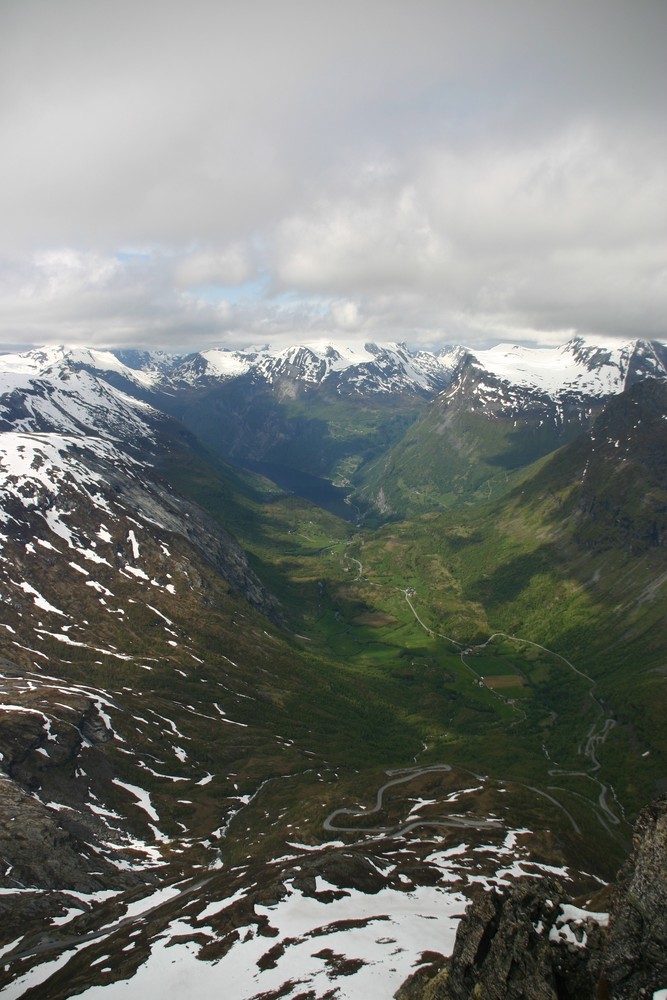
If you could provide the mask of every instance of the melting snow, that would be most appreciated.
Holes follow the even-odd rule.
[[[127,791],[137,799],[138,806],[154,821],[159,822],[160,818],[152,805],[149,792],[137,786],[122,781],[114,777],[111,782]]]
[[[70,617],[64,612],[50,604],[41,594],[25,581],[18,583],[12,581],[12,583],[27,594],[33,597],[35,605],[41,609],[49,612],[57,614],[63,617]]]
[[[79,565],[73,561],[69,561],[69,565],[74,569],[83,575],[90,576],[89,571]]]
[[[335,988],[337,1000],[386,1000],[411,973],[424,950],[451,954],[457,923],[467,904],[467,898],[444,887],[422,887],[408,893],[385,888],[373,896],[347,889],[343,898],[326,903],[306,897],[292,888],[287,898],[275,906],[256,906],[257,914],[266,916],[278,933],[277,938],[256,935],[252,928],[239,928],[240,937],[231,950],[214,964],[199,961],[195,944],[169,944],[171,934],[160,939],[153,948],[152,954],[131,980],[92,988],[84,993],[86,1000],[113,1000],[143,995],[173,998],[211,996],[221,992],[240,1000],[279,990],[286,1000],[311,990],[317,997]],[[326,958],[329,950],[355,963],[355,973],[332,980]],[[284,945],[284,951],[263,969],[257,965],[277,941]],[[210,904],[201,916],[212,917],[232,901]],[[355,921],[356,925],[345,930],[333,926],[337,922]],[[318,889],[336,888],[318,878]],[[188,929],[186,925],[170,929],[172,933]]]
[[[138,559],[140,555],[140,551],[138,542],[134,531],[130,530],[128,534],[128,539],[132,545],[133,555],[133,559]]]
[[[591,921],[605,928],[608,924],[609,918],[608,913],[586,911],[570,904],[562,904],[554,924],[549,933],[549,940],[557,942],[560,940],[579,948],[585,947],[587,942],[587,935],[584,928],[585,922]]]
[[[123,572],[128,573],[138,578],[143,580],[150,581],[149,576],[143,570],[139,568],[126,565]]]

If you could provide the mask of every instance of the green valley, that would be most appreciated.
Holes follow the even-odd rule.
[[[663,730],[664,602],[659,599],[665,561],[659,548],[644,545],[637,553],[617,542],[592,551],[585,495],[599,468],[605,484],[616,474],[605,456],[591,451],[591,434],[515,472],[498,500],[468,497],[465,503],[373,529],[353,527],[256,479],[253,511],[262,529],[239,522],[234,526],[260,575],[281,600],[300,655],[315,657],[344,709],[333,710],[331,728],[320,719],[317,732],[333,740],[325,752],[342,764],[359,739],[365,765],[447,762],[514,784],[524,809],[526,797],[554,812],[550,826],[568,838],[606,840],[611,857],[617,857],[627,839],[627,820],[661,787],[667,750]],[[663,388],[650,385],[633,394],[643,418],[643,438],[659,451],[664,403],[655,398]],[[642,518],[649,515],[646,498],[656,497],[656,464],[641,464],[642,449],[636,441],[632,476]],[[222,517],[213,486],[199,480],[196,499]],[[623,396],[597,424],[597,434],[628,405]],[[295,715],[311,715],[314,706],[307,699],[290,706]],[[586,484],[580,480],[586,462],[591,470]],[[662,516],[651,502],[651,516]]]

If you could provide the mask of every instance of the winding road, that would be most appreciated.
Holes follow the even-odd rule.
[[[607,822],[617,827],[621,822],[621,817],[612,809],[607,800],[609,794],[622,817],[624,810],[613,789],[598,778],[597,773],[601,767],[597,754],[599,747],[603,745],[616,722],[595,693],[596,681],[561,654],[539,643],[502,632],[494,632],[482,643],[473,645],[462,643],[452,637],[433,629],[423,621],[413,603],[412,599],[415,595],[413,588],[395,588],[402,594],[415,619],[423,630],[431,636],[443,639],[455,646],[458,651],[463,665],[481,682],[482,677],[466,659],[467,654],[476,653],[484,649],[496,639],[502,639],[525,646],[536,648],[561,661],[575,674],[585,680],[589,686],[588,695],[593,701],[599,713],[578,749],[578,753],[590,763],[586,771],[565,771],[557,767],[548,772],[553,776],[569,776],[586,778],[598,785],[599,793],[597,801],[600,811],[596,813],[601,824],[608,830]],[[580,832],[575,820],[562,804],[547,793],[531,786],[525,786],[547,798],[559,806],[568,817],[576,831]],[[355,582],[362,579],[364,568],[361,561],[344,553],[343,559],[354,563],[358,569]],[[333,817],[342,813],[361,815],[362,811],[338,810],[326,818],[329,823]],[[527,719],[526,713],[514,704],[512,708],[523,716],[511,725]],[[385,788],[397,782],[390,782],[378,791],[379,803]],[[325,825],[328,830],[343,830],[347,828],[330,826]],[[490,689],[496,698],[505,699],[496,692]],[[366,580],[370,585],[380,587],[382,585]],[[549,790],[562,790],[551,785]],[[379,811],[379,805],[370,812]],[[437,765],[444,768],[448,765]]]
[[[501,821],[496,819],[476,820],[454,815],[439,820],[416,820],[404,826],[381,826],[375,827],[361,826],[345,826],[333,824],[336,816],[365,817],[379,813],[382,809],[384,795],[388,788],[409,782],[424,774],[440,771],[448,772],[452,770],[452,766],[445,764],[437,764],[423,767],[408,768],[400,771],[387,772],[388,775],[395,774],[402,775],[386,782],[377,790],[375,806],[369,808],[361,807],[357,809],[345,808],[336,809],[327,816],[323,823],[324,829],[330,832],[389,834],[396,836],[401,836],[416,828],[425,826],[434,827],[488,829],[496,829],[502,826]]]

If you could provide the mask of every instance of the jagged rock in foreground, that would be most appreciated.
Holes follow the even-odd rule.
[[[619,873],[611,906],[611,915],[608,939],[604,951],[602,973],[612,999],[625,1000],[652,996],[654,990],[667,988],[667,794],[642,811],[635,827],[633,842],[633,853]]]
[[[558,883],[521,879],[504,893],[482,892],[468,909],[459,926],[452,958],[440,961],[433,955],[395,994],[397,1000],[511,1000],[529,997],[533,1000],[650,1000],[654,992],[667,987],[667,796],[663,796],[641,812],[635,828],[633,853],[621,870],[612,896],[608,927],[605,914],[590,914],[568,903]]]

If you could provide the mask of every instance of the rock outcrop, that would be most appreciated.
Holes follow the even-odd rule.
[[[483,892],[472,902],[459,926],[452,958],[437,962],[431,959],[395,993],[398,1000],[552,1000],[650,1000],[656,991],[667,988],[667,796],[663,796],[641,813],[635,828],[633,853],[622,868],[611,897],[610,915],[582,910],[568,902],[560,884],[523,878],[504,892]]]
[[[619,873],[612,902],[608,938],[604,952],[602,971],[603,980],[607,984],[609,997],[615,1000],[635,1000],[646,997],[651,998],[654,991],[667,988],[667,795],[662,797],[642,811],[635,827],[633,842],[633,853]]]

